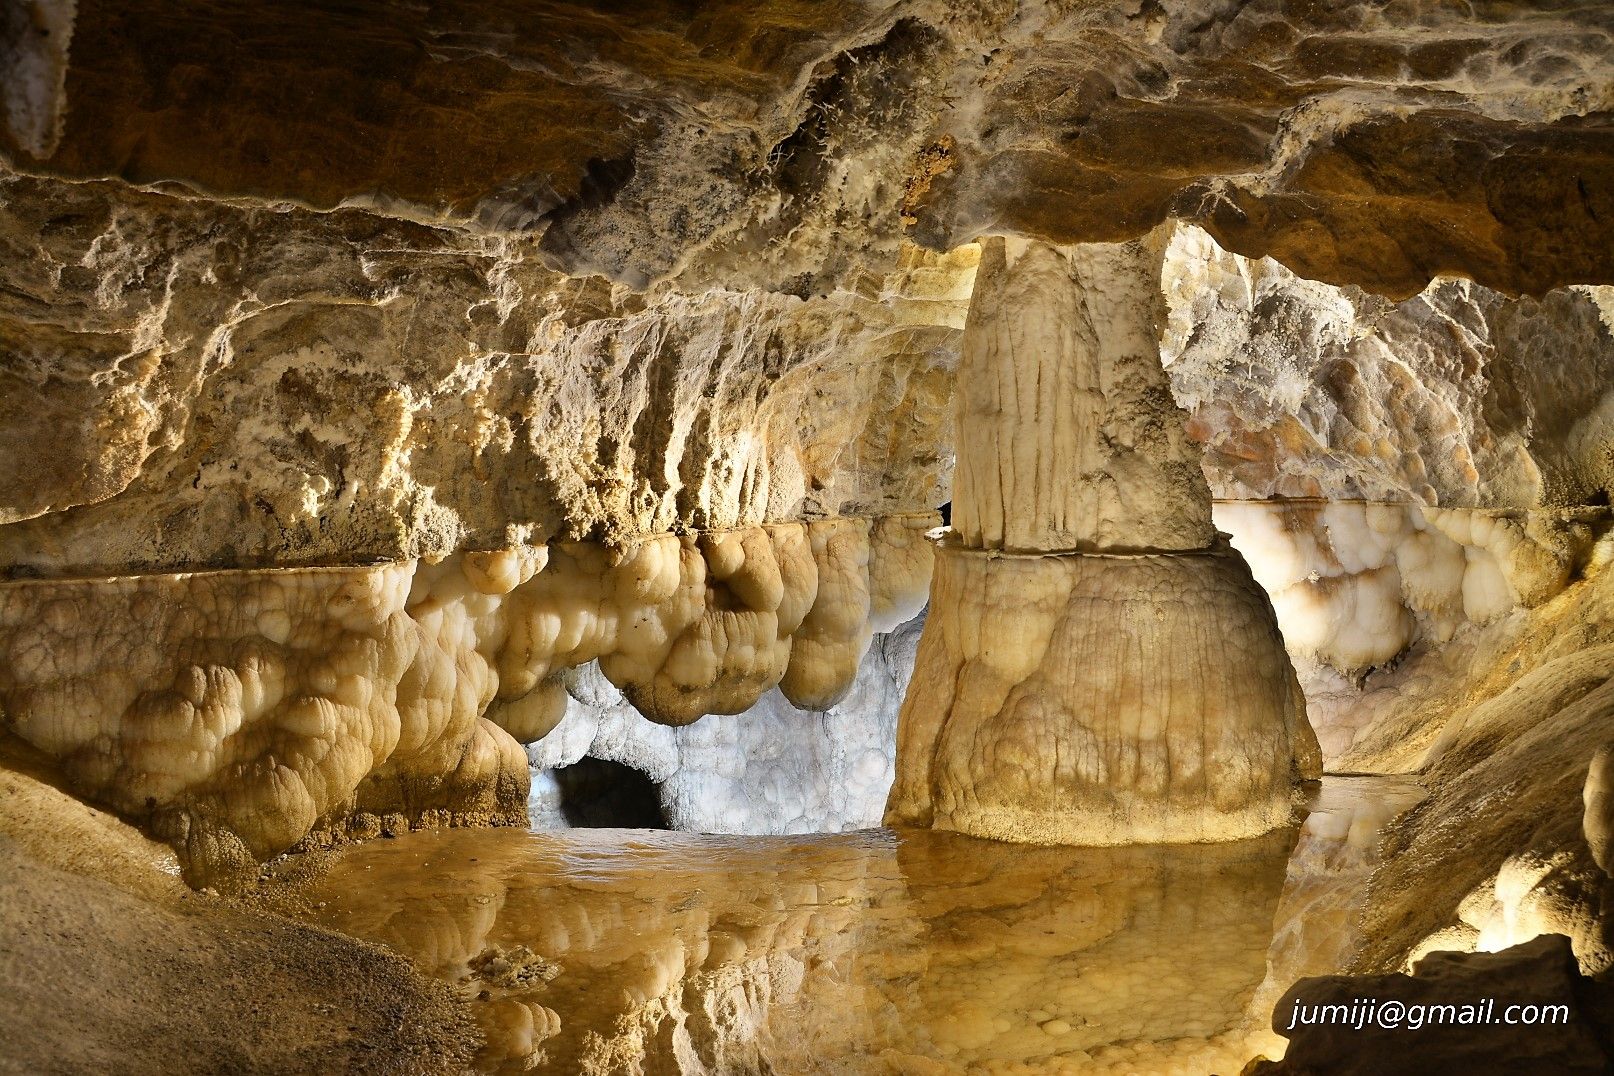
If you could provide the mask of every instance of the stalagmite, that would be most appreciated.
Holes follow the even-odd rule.
[[[1033,843],[1107,844],[1235,839],[1265,832],[1289,820],[1296,781],[1320,775],[1318,751],[1270,604],[1243,562],[1212,527],[1210,495],[1159,362],[1155,327],[1160,317],[1158,236],[1127,244],[1065,248],[994,238],[985,244],[966,330],[957,399],[958,451],[952,531],[938,547],[930,610],[899,728],[897,775],[886,820]]]

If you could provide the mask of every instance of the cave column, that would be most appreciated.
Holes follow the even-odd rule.
[[[998,237],[986,240],[966,328],[955,399],[958,436],[951,531],[939,545],[929,613],[899,724],[897,771],[886,820],[1037,843],[1097,844],[1233,839],[1265,832],[1289,820],[1297,780],[1318,775],[1316,741],[1268,599],[1212,524],[1210,493],[1159,361],[1156,327],[1163,313],[1159,282],[1162,235],[1132,243],[1061,248]]]

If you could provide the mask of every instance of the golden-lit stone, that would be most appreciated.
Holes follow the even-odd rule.
[[[1289,822],[1296,782],[1321,774],[1316,744],[1268,602],[1236,554],[1041,557],[990,555],[945,545],[939,550],[930,611],[899,725],[899,766],[887,819],[1035,843],[1106,845],[1139,841],[1228,840],[1259,834]]]
[[[1231,840],[1266,832],[1288,822],[1298,783],[1321,776],[1321,757],[1274,613],[1238,553],[1221,543],[1211,523],[1211,496],[1159,360],[1156,332],[1166,310],[1159,286],[1163,233],[1134,243],[1063,248],[986,239],[966,327],[956,402],[958,457],[952,529],[938,551],[929,613],[899,726],[897,770],[886,819],[1022,842],[1109,845],[1140,841]]]
[[[686,724],[706,714],[743,712],[777,684],[823,707],[849,690],[871,637],[870,591],[904,603],[916,584],[911,555],[871,557],[869,521],[839,520],[640,540],[615,549],[588,544],[527,547],[372,568],[297,569],[0,582],[0,718],[6,728],[54,760],[78,792],[143,823],[182,852],[193,879],[231,881],[311,834],[361,834],[393,824],[525,823],[529,764],[519,744],[547,736],[567,711],[560,672],[594,660],[644,716],[665,724]]]

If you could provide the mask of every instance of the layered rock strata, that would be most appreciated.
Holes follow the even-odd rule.
[[[411,824],[471,821],[525,823],[529,766],[520,745],[545,736],[565,715],[564,669],[593,660],[643,715],[669,726],[747,709],[775,685],[802,704],[829,705],[850,688],[877,617],[899,615],[923,600],[929,549],[909,534],[932,519],[843,520],[653,538],[616,547],[579,543],[457,555],[431,564],[0,582],[0,713],[6,729],[53,759],[77,792],[142,823],[181,852],[192,880],[229,883],[310,834],[364,834]]]
[[[1443,271],[1514,292],[1606,278],[1614,207],[1614,140],[1607,61],[1614,14],[1601,2],[1319,5],[1282,0],[967,5],[869,0],[803,7],[721,1],[693,6],[659,1],[612,7],[564,0],[532,7],[480,0],[416,8],[363,0],[331,10],[298,5],[29,0],[0,25],[0,55],[10,62],[0,154],[30,172],[176,186],[225,200],[299,204],[439,223],[471,234],[533,237],[545,258],[578,276],[599,273],[635,287],[682,274],[695,290],[737,276],[823,292],[873,251],[891,251],[905,229],[937,250],[998,230],[1058,243],[1115,242],[1144,234],[1168,216],[1201,222],[1230,249],[1276,256],[1307,276],[1408,296]]]
[[[1296,781],[1319,773],[1316,742],[1269,603],[1242,562],[1215,534],[1209,492],[1158,360],[1160,241],[1067,250],[994,238],[985,243],[966,330],[959,382],[953,538],[942,545],[914,675],[900,718],[897,772],[887,820],[1038,843],[1114,844],[1141,841],[1234,839],[1264,832],[1288,821]]]

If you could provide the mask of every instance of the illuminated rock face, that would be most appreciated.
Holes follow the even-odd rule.
[[[1390,828],[1365,922],[1368,940],[1355,970],[1397,971],[1408,958],[1436,949],[1495,951],[1549,932],[1567,934],[1587,975],[1614,967],[1614,936],[1605,911],[1614,899],[1614,879],[1608,872],[1610,834],[1608,731],[1614,707],[1614,549],[1605,533],[1583,577],[1550,601],[1474,630],[1389,676],[1371,723],[1336,763],[1341,769],[1416,772],[1431,794]]]
[[[544,737],[566,713],[561,671],[593,660],[642,714],[664,724],[682,726],[705,714],[743,712],[774,686],[810,685],[813,702],[827,706],[849,690],[872,634],[873,594],[887,616],[920,603],[928,573],[908,531],[929,521],[831,521],[692,536],[660,536],[613,549],[586,543],[524,548],[367,569],[316,569],[0,583],[0,712],[5,728],[55,760],[77,791],[145,824],[182,851],[193,879],[226,882],[314,832],[359,835],[402,824],[524,821],[529,769],[520,744]]]
[[[1154,1043],[1229,1006],[1256,962],[1205,924],[1272,917],[1243,879],[1213,869],[1230,845],[1189,850],[1212,870],[1175,872],[1159,840],[1221,841],[1278,826],[1318,761],[1283,643],[1335,766],[1420,773],[1431,787],[1374,860],[1368,948],[1326,959],[1390,965],[1435,942],[1490,947],[1542,929],[1567,931],[1588,969],[1613,967],[1614,606],[1606,587],[1608,496],[1613,489],[1614,3],[1111,0],[1053,4],[908,0],[334,4],[9,0],[0,21],[0,751],[28,746],[42,773],[173,845],[192,882],[233,883],[282,850],[442,823],[513,823],[483,847],[519,836],[531,763],[588,754],[654,761],[673,825],[784,830],[869,824],[868,797],[895,773],[888,818],[936,831],[844,839],[875,851],[779,868],[794,845],[719,844],[751,862],[734,892],[604,894],[580,884],[526,889],[468,856],[436,870],[472,925],[422,929],[504,1012],[489,1052],[524,1065],[539,1047],[610,1072],[664,1050],[709,1068],[809,1068],[812,1045],[756,1043],[760,995],[815,1002],[814,1030],[851,1051],[892,1024],[929,1035],[870,1068],[1072,1070],[1170,1070]],[[843,930],[865,892],[928,906],[902,926],[862,1024],[835,1006],[866,939]],[[893,763],[887,635],[923,602],[936,556],[935,596]],[[503,899],[579,986],[564,1029],[511,935],[481,945]],[[1005,845],[976,862],[970,836],[1112,845],[1117,858]],[[938,552],[920,535],[949,500],[955,534]],[[1143,989],[1165,997],[1149,1027],[1125,1022]],[[1105,922],[1166,924],[1111,947]],[[1063,900],[1093,877],[1125,900]],[[951,866],[970,870],[951,894],[925,890]],[[816,736],[867,702],[879,717]],[[859,886],[892,864],[919,881]]]
[[[1153,241],[1068,251],[989,239],[985,245],[966,331],[958,397],[959,463],[954,505],[955,539],[942,546],[932,588],[931,608],[900,720],[897,774],[886,819],[1024,842],[1089,844],[1241,838],[1268,831],[1289,819],[1297,782],[1321,772],[1316,742],[1269,603],[1238,555],[1216,540],[1207,488],[1151,341],[1159,311],[1159,246]]]
[[[0,577],[363,564],[562,541],[612,541],[841,517],[869,518],[930,511],[947,500],[947,399],[973,272],[974,248],[943,256],[908,248],[845,289],[805,297],[745,286],[641,294],[548,270],[519,242],[466,250],[449,233],[359,213],[234,206],[144,192],[113,183],[72,184],[12,175],[0,173],[0,395],[8,404],[0,445]]]
[[[958,460],[954,476],[953,529],[965,547],[1024,552],[1113,552],[1205,549],[1214,541],[1207,486],[1160,365],[1156,329],[1162,311],[1156,242],[1063,249],[998,239],[986,242],[970,309],[955,397]]]
[[[1593,546],[1608,522],[1610,386],[1614,373],[1609,287],[1566,287],[1538,297],[1510,297],[1468,280],[1439,279],[1404,301],[1303,278],[1271,259],[1249,259],[1222,249],[1201,230],[1183,224],[1168,242],[1162,274],[1167,310],[1160,351],[1177,401],[1189,412],[1188,433],[1204,447],[1204,470],[1216,500],[1215,521],[1245,557],[1272,600],[1327,760],[1340,759],[1401,694],[1433,676],[1467,675],[1460,667],[1475,638],[1551,600],[1583,575]]]
[[[988,836],[1041,843],[1097,844],[1234,839],[1264,832],[1288,822],[1300,759],[1315,768],[1317,756],[1304,738],[1304,705],[1267,602],[1237,554],[1225,549],[1192,555],[999,557],[945,547],[939,557],[930,613],[902,716],[898,779],[891,798],[891,819]]]
[[[293,844],[328,814],[373,798],[416,817],[430,808],[489,821],[513,818],[526,784],[519,745],[479,716],[475,703],[489,682],[458,655],[442,623],[417,623],[407,613],[411,571],[400,566],[369,570],[325,570],[6,584],[0,587],[0,628],[10,660],[0,667],[0,695],[7,729],[56,760],[76,791],[142,821],[183,853],[194,882],[215,881]],[[370,774],[391,787],[366,797],[359,785]]]
[[[918,616],[891,631],[876,634],[845,697],[824,711],[799,708],[775,688],[741,714],[712,714],[688,726],[668,726],[646,721],[594,665],[580,667],[566,676],[567,714],[553,732],[527,748],[534,772],[530,804],[534,827],[559,828],[578,825],[575,798],[564,773],[555,772],[589,758],[632,768],[650,785],[660,823],[676,831],[735,834],[784,834],[836,832],[878,826],[892,782],[897,713],[911,677],[923,619]],[[601,790],[608,805],[613,791]]]
[[[1198,228],[1181,225],[1171,233],[1162,274],[1168,312],[1161,336],[1161,353],[1177,400],[1190,414],[1188,431],[1203,447],[1212,494],[1221,500],[1320,499],[1447,509],[1552,510],[1594,503],[1614,484],[1614,461],[1601,449],[1614,431],[1614,287],[1564,287],[1538,297],[1511,297],[1467,280],[1442,278],[1400,302],[1370,292],[1302,278],[1274,260],[1244,258],[1221,248]]]
[[[1307,695],[1309,717],[1329,762],[1345,754],[1400,688],[1394,681],[1435,659],[1444,648],[1524,610],[1539,607],[1562,592],[1584,570],[1598,533],[1606,527],[1607,509],[1521,510],[1439,508],[1410,504],[1270,500],[1217,502],[1214,515],[1272,599],[1286,645]]]

